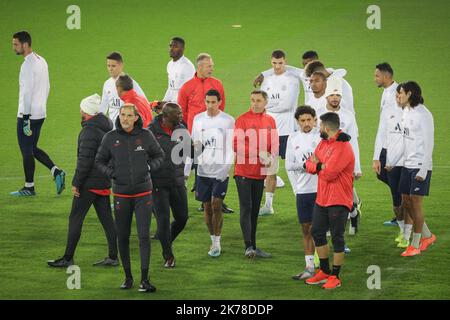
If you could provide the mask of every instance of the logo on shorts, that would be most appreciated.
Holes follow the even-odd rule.
[[[221,195],[224,196],[226,195],[226,192],[222,192]]]
[[[420,190],[420,189],[421,188],[417,187],[413,190],[416,192]]]

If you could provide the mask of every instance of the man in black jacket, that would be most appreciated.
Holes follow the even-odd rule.
[[[150,172],[155,172],[160,167],[164,160],[164,153],[153,134],[142,126],[142,120],[135,106],[131,104],[123,104],[115,124],[117,129],[110,132],[105,135],[98,151],[95,161],[101,171],[113,180],[114,205],[116,228],[120,255],[126,278],[120,288],[129,290],[133,285],[133,279],[131,269],[129,241],[133,212],[135,212],[141,259],[141,282],[139,292],[153,292],[157,289],[149,282],[150,246],[149,232],[150,228],[152,204],[152,183]]]
[[[180,106],[175,103],[166,103],[162,109],[162,113],[156,117],[149,127],[157,139],[165,154],[165,158],[163,164],[156,172],[152,172],[152,179],[154,187],[154,203],[158,229],[158,237],[162,246],[166,269],[175,267],[175,260],[172,249],[172,243],[178,235],[184,228],[188,219],[188,204],[185,184],[184,179],[184,161],[181,161],[187,156],[183,154],[184,147],[179,144],[188,143],[188,149],[190,146],[189,131],[181,124],[182,118],[182,112]],[[180,151],[177,155],[178,159],[172,159],[172,151],[176,146],[181,146]],[[183,135],[187,140],[176,139],[173,134],[176,129],[176,136]],[[173,219],[172,224],[170,224],[170,209],[172,209]]]
[[[76,247],[81,235],[82,225],[88,211],[93,203],[99,219],[104,229],[108,243],[109,251],[109,256],[93,265],[100,266],[119,266],[117,255],[117,240],[114,223],[112,215],[109,196],[111,185],[110,179],[98,170],[94,165],[96,153],[104,135],[113,128],[111,120],[99,112],[101,97],[96,94],[82,100],[80,106],[80,112],[82,116],[82,129],[78,138],[77,163],[75,174],[73,178],[72,185],[73,200],[71,212],[69,217],[68,236],[65,253],[63,257],[52,261],[48,261],[48,265],[52,267],[67,267],[74,264],[73,258]]]

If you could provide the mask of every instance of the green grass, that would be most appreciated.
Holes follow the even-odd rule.
[[[301,1],[136,1],[76,1],[81,9],[81,30],[66,30],[66,9],[73,1],[47,1],[1,0],[0,5],[0,86],[2,90],[2,125],[0,167],[0,299],[362,299],[449,299],[450,223],[448,216],[450,192],[449,128],[448,89],[450,85],[450,53],[449,3],[445,1]],[[38,164],[36,173],[37,197],[30,199],[13,199],[8,194],[23,184],[22,164],[15,133],[18,89],[18,74],[22,59],[11,52],[11,34],[23,27],[31,32],[35,50],[48,60],[51,79],[51,91],[48,103],[48,114],[39,145],[49,153],[56,163],[67,171],[69,187],[74,168],[77,136],[80,128],[79,103],[82,98],[101,90],[106,78],[105,55],[115,49],[124,53],[126,69],[141,85],[150,99],[161,99],[166,89],[167,46],[170,38],[178,34],[187,40],[186,54],[192,61],[200,51],[212,54],[216,67],[215,75],[223,81],[227,96],[227,111],[236,117],[249,107],[248,98],[254,76],[270,67],[269,59],[272,49],[283,48],[291,65],[299,66],[301,52],[315,48],[327,66],[347,68],[347,80],[352,84],[359,127],[363,179],[356,184],[364,204],[361,232],[355,237],[346,237],[352,252],[346,259],[342,273],[343,287],[333,292],[328,292],[290,280],[290,276],[300,270],[304,263],[300,232],[295,209],[295,199],[289,187],[278,189],[275,198],[275,216],[261,218],[258,230],[258,244],[275,256],[270,260],[247,261],[243,257],[243,246],[238,213],[225,216],[223,235],[223,255],[216,260],[206,256],[210,240],[201,214],[195,212],[198,204],[189,194],[190,217],[187,227],[174,244],[177,266],[174,270],[164,270],[159,243],[152,242],[151,278],[159,290],[155,295],[140,295],[137,291],[123,292],[117,289],[123,279],[122,269],[94,269],[91,263],[106,255],[106,240],[93,210],[86,219],[75,259],[82,271],[81,290],[66,289],[67,273],[47,267],[45,261],[63,254],[71,202],[69,189],[57,198],[49,172]],[[381,93],[373,81],[374,65],[386,60],[394,66],[397,81],[413,79],[421,84],[427,107],[432,111],[436,125],[433,175],[431,196],[424,201],[426,220],[439,241],[423,255],[409,259],[401,258],[393,242],[397,229],[384,227],[380,223],[392,217],[388,189],[376,180],[370,168]],[[381,7],[382,30],[366,29],[366,8],[374,2]],[[367,290],[368,265],[377,265],[381,268],[382,290]],[[138,274],[139,264],[136,231],[132,230],[132,252],[134,273]],[[236,186],[231,182],[227,199],[228,205],[238,210]],[[282,169],[281,176],[287,181],[286,173]],[[231,28],[238,23],[243,28]]]

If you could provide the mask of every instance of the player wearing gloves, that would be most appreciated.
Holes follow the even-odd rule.
[[[13,34],[13,49],[16,54],[24,56],[24,61],[20,69],[19,82],[19,102],[17,118],[17,133],[19,145],[22,155],[25,178],[25,184],[22,189],[9,193],[13,196],[21,197],[34,196],[35,194],[34,184],[35,160],[36,159],[50,170],[55,182],[57,194],[61,194],[65,187],[65,172],[61,170],[55,165],[46,152],[38,147],[40,132],[46,117],[46,108],[47,100],[50,88],[48,66],[46,60],[34,52],[31,47],[32,40],[30,34],[24,30]]]

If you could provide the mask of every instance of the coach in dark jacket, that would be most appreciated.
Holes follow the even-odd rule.
[[[190,150],[190,138],[189,133],[185,127],[181,124],[182,118],[181,108],[176,103],[166,103],[163,108],[161,114],[156,117],[149,127],[150,131],[152,131],[165,153],[165,158],[163,164],[157,171],[152,173],[152,178],[154,186],[154,205],[158,228],[158,236],[162,246],[165,263],[165,267],[170,268],[175,267],[175,260],[172,249],[172,243],[178,235],[184,228],[188,219],[188,206],[184,175],[184,160],[186,156],[183,152],[183,143],[187,143],[187,146]],[[172,209],[173,219],[172,224],[170,224],[170,209]],[[177,138],[183,135],[185,139]],[[174,155],[172,153],[175,147]]]
[[[73,256],[81,234],[82,226],[85,217],[92,204],[94,204],[98,217],[104,229],[109,248],[109,256],[103,260],[96,263],[93,265],[112,266],[116,266],[119,264],[117,256],[117,241],[114,223],[112,216],[109,196],[111,184],[110,179],[97,168],[94,165],[96,153],[104,135],[113,128],[111,120],[101,113],[98,113],[101,100],[99,95],[93,95],[82,100],[80,107],[80,111],[82,116],[82,129],[78,137],[77,164],[75,173],[72,183],[72,190],[73,196],[72,208],[69,219],[68,236],[65,255],[61,258],[53,261],[49,261],[48,264],[53,267],[66,267],[73,264]]]
[[[116,130],[107,133],[104,137],[96,157],[96,163],[101,171],[112,179],[113,183],[115,220],[120,254],[126,278],[121,287],[123,289],[130,289],[133,285],[133,280],[131,269],[129,246],[129,241],[133,211],[135,212],[137,225],[141,260],[141,283],[138,291],[145,292],[153,292],[157,289],[149,283],[148,276],[150,257],[150,240],[149,235],[152,205],[152,182],[150,173],[156,171],[164,161],[164,153],[154,136],[150,131],[142,127],[142,120],[135,106],[131,104],[126,104],[121,107],[119,115],[116,121]]]

